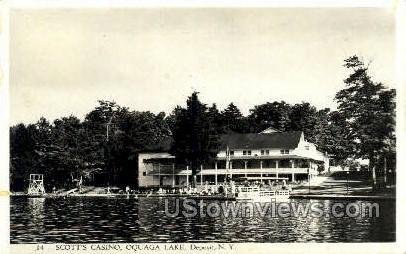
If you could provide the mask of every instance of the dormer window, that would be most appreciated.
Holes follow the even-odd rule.
[[[284,149],[280,150],[281,154],[289,154],[289,150],[287,149]]]
[[[261,150],[261,155],[269,155],[269,150]]]

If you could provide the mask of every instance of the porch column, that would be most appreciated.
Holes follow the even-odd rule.
[[[203,169],[203,165],[201,165],[200,168],[201,169],[200,172],[200,176],[201,176],[200,180],[200,184],[203,185],[203,173],[202,175]]]
[[[218,172],[217,173],[218,169],[217,161],[216,160],[214,166],[215,164],[215,184],[217,187],[217,182],[218,182],[217,178]]]
[[[189,186],[189,166],[186,166],[186,185]]]
[[[229,168],[230,166],[229,170],[230,169],[229,171],[231,180],[232,178],[232,171],[231,171],[233,168],[233,164],[231,160],[229,163]]]
[[[158,163],[158,186],[161,186],[161,176],[160,175],[161,165],[162,164]]]
[[[263,176],[262,170],[263,166],[263,162],[264,161],[260,160],[260,173],[261,171],[260,175],[260,179],[261,185],[263,182],[263,178],[262,180]]]
[[[172,187],[176,186],[175,185],[175,177],[174,173],[175,169],[175,165],[176,164],[172,163]]]
[[[247,177],[247,161],[244,161],[245,177]]]
[[[278,174],[279,164],[279,160],[275,160],[276,174],[276,178],[278,178]]]
[[[296,181],[295,180],[295,175],[296,174],[292,173],[292,182]]]

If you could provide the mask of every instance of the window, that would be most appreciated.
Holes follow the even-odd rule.
[[[251,150],[243,150],[243,155],[251,155]]]
[[[266,155],[269,155],[269,150],[264,151],[266,152]]]
[[[143,176],[146,176],[146,172],[144,170],[143,172]]]
[[[261,151],[261,155],[264,155],[264,152],[266,151],[262,150]]]
[[[230,150],[229,154],[231,155],[229,156],[234,156],[234,151]]]
[[[280,149],[281,154],[289,154],[289,150],[285,149],[281,150]]]

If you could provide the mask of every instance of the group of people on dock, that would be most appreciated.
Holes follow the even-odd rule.
[[[251,181],[237,182],[232,180],[227,183],[216,185],[212,185],[207,182],[203,185],[199,185],[195,187],[190,186],[176,187],[158,187],[146,189],[138,190],[132,190],[128,185],[123,189],[115,190],[114,193],[131,195],[132,194],[144,194],[147,196],[156,195],[160,196],[173,195],[187,195],[210,196],[216,196],[218,195],[227,197],[232,196],[241,191],[241,188],[246,187],[257,187],[262,189],[275,190],[285,189],[286,190],[291,190],[290,186],[287,185],[285,180],[281,181],[268,181],[267,183],[263,182],[255,181]],[[113,192],[108,186],[105,194],[112,194]]]

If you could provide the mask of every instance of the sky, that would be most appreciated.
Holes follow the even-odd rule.
[[[395,87],[395,18],[392,10],[371,8],[333,9],[264,8],[260,9],[165,9],[161,8],[141,9],[15,9],[10,12],[10,124],[36,122],[42,115],[50,120],[73,114],[81,119],[97,105],[97,100],[112,100],[133,110],[170,113],[176,105],[184,106],[187,96],[198,90],[201,101],[208,104],[216,103],[221,110],[233,101],[246,115],[256,104],[283,100],[289,103],[309,102],[319,108],[337,106],[333,100],[335,93],[344,87],[343,79],[349,74],[342,65],[345,58],[356,54],[370,64],[370,73],[376,81],[380,81],[390,87]]]

